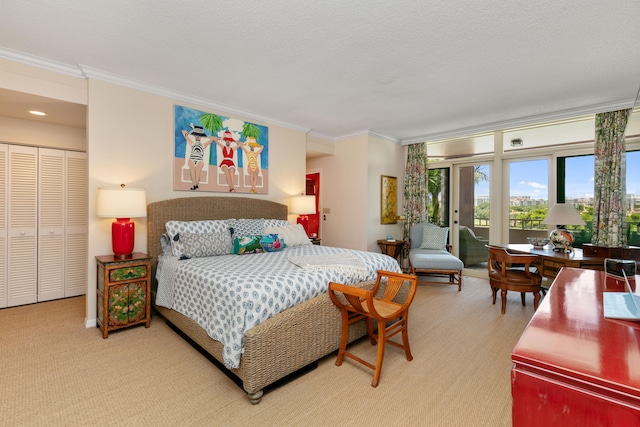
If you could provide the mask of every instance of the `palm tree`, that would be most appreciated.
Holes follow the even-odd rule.
[[[208,130],[212,135],[216,135],[219,130],[223,129],[222,119],[218,115],[209,113],[203,113],[200,117],[200,122],[206,130]]]
[[[429,222],[435,224],[440,224],[440,209],[439,196],[441,191],[442,185],[441,171],[438,169],[428,169],[428,192],[430,196],[431,200],[431,213],[429,216]]]
[[[252,137],[258,140],[258,139],[260,135],[260,130],[256,125],[249,123],[244,123],[242,133],[245,137],[245,138]]]

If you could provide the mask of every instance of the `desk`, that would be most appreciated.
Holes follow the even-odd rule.
[[[557,276],[552,286],[520,338],[510,356],[514,364],[511,374],[512,394],[512,423],[513,427],[532,426],[640,426],[640,323],[603,318],[602,291],[620,291],[624,289],[621,281],[604,277],[604,272],[571,268],[565,268]],[[636,276],[636,283],[640,283],[640,276]]]
[[[557,276],[561,268],[565,267],[569,267],[594,270],[604,270],[604,257],[592,256],[584,256],[582,249],[574,249],[574,252],[566,254],[566,253],[555,251],[549,246],[542,248],[535,248],[529,244],[509,244],[505,246],[510,252],[526,253],[538,255],[538,259],[535,264],[536,267],[542,276],[553,279]]]
[[[378,240],[377,242],[380,248],[382,253],[390,256],[396,259],[400,262],[399,258],[398,258],[401,254],[406,242],[403,240],[387,241],[389,240]]]

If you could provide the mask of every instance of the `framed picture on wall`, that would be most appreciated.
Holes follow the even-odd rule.
[[[194,109],[178,105],[174,105],[174,190],[185,190],[201,192],[246,193],[268,194],[269,166],[268,160],[269,142],[268,127],[233,118]]]
[[[381,175],[381,224],[397,224],[397,178],[391,176]]]

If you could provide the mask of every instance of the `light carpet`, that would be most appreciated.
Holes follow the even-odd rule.
[[[139,326],[110,333],[108,339],[102,339],[99,329],[83,327],[85,297],[80,297],[0,310],[0,410],[3,426],[245,426],[250,425],[273,426],[511,426],[510,353],[533,313],[532,295],[527,295],[527,307],[521,307],[519,294],[510,293],[506,314],[501,316],[499,303],[492,305],[488,280],[464,276],[463,291],[449,285],[420,285],[410,311],[409,337],[414,360],[408,363],[401,349],[387,346],[379,387],[371,388],[372,371],[348,359],[339,367],[335,366],[336,352],[321,359],[318,368],[298,379],[265,395],[260,405],[252,405],[243,391],[166,325],[162,317],[155,315],[149,329]],[[351,345],[349,350],[374,362],[376,349],[365,338]]]

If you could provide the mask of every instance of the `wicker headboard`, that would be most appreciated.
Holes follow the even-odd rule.
[[[157,258],[162,252],[160,237],[166,231],[165,226],[166,222],[170,220],[190,221],[212,219],[246,218],[251,219],[287,219],[288,209],[287,205],[265,200],[242,197],[192,197],[172,199],[149,203],[147,207],[147,251],[152,258],[151,262],[152,272],[152,287],[155,288],[155,269],[157,265]]]

